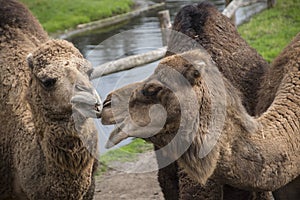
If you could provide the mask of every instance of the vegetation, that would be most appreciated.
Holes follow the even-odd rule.
[[[64,30],[70,28],[74,28],[77,24],[85,23],[123,13],[130,11],[133,4],[133,0],[73,0],[19,0],[26,4],[33,13],[36,16],[47,32],[51,33],[55,32],[59,30]]]
[[[244,24],[239,27],[239,31],[243,38],[253,47],[270,63],[282,50],[292,39],[300,30],[300,0],[278,0],[274,8],[266,10],[263,12],[253,17],[249,22]]]
[[[153,149],[153,145],[150,143],[148,143],[141,139],[135,139],[129,144],[124,146],[117,149],[108,151],[108,152],[103,155],[100,156],[100,164],[101,162],[100,170],[100,174],[106,171],[109,164],[109,163],[114,162],[124,162],[135,161],[137,158],[137,154],[145,152],[154,150]]]

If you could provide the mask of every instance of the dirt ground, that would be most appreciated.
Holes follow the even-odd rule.
[[[159,186],[157,179],[157,172],[144,173],[134,174],[132,173],[128,174],[120,172],[114,171],[110,171],[100,177],[97,177],[96,182],[96,187],[95,191],[94,200],[115,200],[119,199],[126,200],[144,200],[148,199],[155,200],[164,200],[163,195]]]
[[[153,155],[148,154],[144,154],[139,156],[138,160],[133,162],[117,163],[113,163],[109,166],[110,168],[106,173],[101,175],[96,178],[96,187],[95,191],[94,200],[116,200],[120,199],[125,200],[164,200],[163,195],[157,179],[157,172],[146,168],[157,166],[156,159]],[[138,171],[143,173],[132,173]]]

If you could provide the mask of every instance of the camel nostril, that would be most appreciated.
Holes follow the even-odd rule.
[[[82,84],[76,84],[75,87],[75,89],[79,91],[83,91],[90,92],[91,90],[92,89]]]

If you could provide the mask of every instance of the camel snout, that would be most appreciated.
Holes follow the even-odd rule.
[[[74,94],[71,99],[71,102],[73,109],[80,113],[84,116],[88,118],[99,118],[101,117],[102,109],[102,102],[95,88],[88,86],[80,84],[75,84]]]

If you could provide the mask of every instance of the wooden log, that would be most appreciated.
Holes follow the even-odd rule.
[[[236,12],[238,8],[246,6],[259,2],[265,2],[265,0],[247,0],[249,1],[241,0],[232,0],[227,7],[223,10],[222,14],[226,16],[231,19],[234,17],[235,13]]]
[[[171,29],[172,25],[171,23],[169,10],[164,10],[159,12],[158,13],[159,20],[160,22],[160,26],[162,34],[162,40],[163,46],[166,46],[168,43],[169,38],[170,34],[170,31],[167,30]]]
[[[166,47],[162,47],[162,48],[141,54],[137,55],[130,56],[113,61],[103,64],[94,68],[94,70],[91,76],[91,79],[95,79],[105,75],[117,72],[126,70],[149,63],[153,62],[160,59],[164,57],[165,54],[167,49]]]
[[[165,11],[160,11],[158,14],[160,22],[160,26],[162,31],[163,47],[149,52],[137,55],[130,56],[106,63],[101,65],[94,68],[94,71],[91,76],[91,79],[95,79],[100,77],[106,75],[117,72],[130,69],[132,68],[141,66],[148,63],[153,62],[160,59],[164,57],[166,53],[167,47],[166,47],[170,33],[171,32],[167,30],[171,30],[172,24],[171,25],[170,15],[168,10],[163,10]]]
[[[243,0],[234,0],[230,2],[223,11],[222,14],[226,16],[230,19],[235,15],[236,10],[240,7],[243,2]]]
[[[225,7],[227,7],[229,5],[232,0],[226,0],[225,3]]]
[[[276,0],[267,0],[267,7],[270,8],[274,7],[276,3]]]

